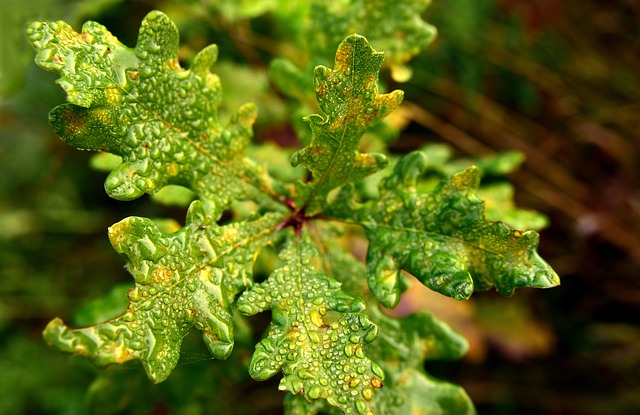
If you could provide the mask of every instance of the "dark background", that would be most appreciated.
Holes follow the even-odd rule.
[[[640,103],[640,2],[632,0],[435,0],[423,17],[440,31],[435,42],[411,62],[414,77],[407,83],[395,85],[387,74],[387,83],[407,92],[403,114],[409,120],[401,139],[390,147],[399,154],[431,141],[452,144],[458,156],[483,156],[506,150],[519,150],[528,157],[521,170],[511,175],[519,205],[548,215],[551,225],[541,232],[540,252],[560,274],[562,286],[547,290],[521,290],[507,300],[492,292],[478,294],[468,302],[458,303],[424,292],[411,296],[413,307],[427,307],[469,337],[471,351],[463,362],[427,363],[428,372],[464,386],[481,414],[640,414]],[[3,0],[1,29],[0,190],[0,413],[14,414],[151,413],[228,413],[277,413],[281,398],[272,382],[260,385],[208,358],[195,337],[185,345],[185,358],[166,385],[149,386],[140,368],[113,368],[105,375],[82,361],[46,348],[39,334],[49,320],[58,315],[70,321],[79,308],[129,279],[106,237],[106,228],[128,215],[183,217],[183,211],[155,206],[146,198],[127,204],[108,199],[100,185],[106,175],[88,168],[90,154],[78,152],[58,140],[47,126],[47,111],[65,99],[54,82],[56,76],[34,67],[33,54],[21,33],[26,18],[34,17],[69,20],[75,27],[88,18],[104,24],[126,44],[133,46],[140,20],[150,10],[158,8],[177,18],[184,42],[198,48],[215,41],[224,55],[264,71],[270,51],[263,48],[268,16],[229,25],[222,14],[211,19],[187,18],[177,2],[103,0],[95,2]],[[255,139],[266,140],[289,128],[258,121]],[[276,118],[279,103],[260,112]],[[197,8],[212,2],[183,2]],[[138,402],[134,390],[145,394]]]

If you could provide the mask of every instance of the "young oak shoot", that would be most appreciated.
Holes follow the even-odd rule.
[[[99,23],[87,22],[79,34],[64,22],[32,22],[27,33],[37,52],[36,63],[61,75],[58,81],[69,101],[51,110],[50,124],[63,140],[80,149],[109,152],[120,156],[123,162],[109,174],[104,188],[115,199],[131,200],[169,185],[180,185],[193,191],[198,199],[191,204],[183,229],[166,235],[148,218],[129,217],[109,228],[109,236],[114,249],[122,255],[135,281],[125,313],[109,321],[81,329],[70,328],[57,317],[44,330],[45,341],[61,350],[86,356],[101,366],[138,359],[153,382],[165,381],[179,360],[181,341],[193,327],[200,331],[213,357],[224,359],[233,351],[233,316],[272,310],[272,322],[264,339],[257,344],[248,371],[259,381],[284,372],[279,389],[289,391],[285,407],[288,413],[316,413],[320,410],[341,411],[348,414],[474,413],[468,398],[460,388],[427,376],[420,365],[427,358],[459,358],[467,344],[447,326],[424,312],[400,320],[384,315],[376,305],[395,306],[403,290],[399,271],[408,270],[428,287],[455,298],[467,298],[474,291],[495,287],[507,296],[517,287],[549,287],[559,284],[556,274],[535,252],[539,238],[534,231],[520,232],[485,219],[483,202],[475,196],[480,173],[473,167],[445,178],[434,191],[422,192],[418,186],[425,170],[426,156],[421,151],[408,154],[397,163],[392,174],[380,183],[379,198],[363,203],[352,184],[382,169],[388,162],[384,155],[358,152],[363,133],[400,104],[403,92],[378,93],[378,75],[383,58],[362,36],[350,35],[338,46],[334,68],[317,67],[314,74],[315,95],[322,113],[306,117],[312,132],[310,143],[293,155],[292,164],[305,166],[313,177],[307,182],[282,183],[269,176],[266,169],[245,155],[257,111],[252,103],[242,106],[226,125],[220,122],[217,110],[221,100],[221,81],[210,70],[218,55],[215,45],[203,49],[186,71],[178,63],[178,31],[167,16],[155,10],[143,20],[136,48],[125,47]],[[350,253],[326,241],[346,224],[362,226],[370,243],[365,269]],[[253,266],[262,248],[269,245],[279,250],[281,264],[262,284],[253,283]],[[248,218],[220,224],[221,215],[237,201],[250,201],[259,208]],[[339,188],[338,198],[327,196]]]

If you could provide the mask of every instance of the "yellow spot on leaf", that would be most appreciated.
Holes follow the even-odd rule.
[[[115,85],[110,85],[105,88],[105,94],[107,103],[113,105],[119,103],[121,99],[121,94],[117,86]]]
[[[173,59],[168,62],[169,66],[173,69],[181,69],[178,59]]]
[[[159,267],[153,270],[153,278],[156,283],[165,284],[169,284],[171,283],[174,272],[170,269]]]
[[[177,175],[179,172],[179,168],[177,164],[176,163],[172,163],[167,166],[167,174],[172,177]]]
[[[323,323],[322,317],[321,316],[319,312],[314,310],[309,313],[309,316],[312,322],[315,326],[320,327]]]
[[[336,56],[335,68],[334,71],[337,72],[344,72],[347,68],[351,66],[352,60],[353,48],[351,44],[343,43],[337,51]]]
[[[61,116],[64,121],[64,131],[65,135],[70,136],[76,135],[82,133],[85,129],[88,123],[87,118],[78,114],[75,110],[71,108],[66,108],[63,112]]]
[[[374,75],[368,75],[364,81],[363,82],[363,90],[370,90],[376,87],[376,79]]]
[[[343,116],[331,121],[333,121],[330,125],[328,129],[332,132],[339,130],[341,130],[344,125],[347,118],[348,117]]]
[[[102,123],[107,124],[109,121],[109,115],[110,115],[108,110],[103,108],[97,108],[93,110],[92,114],[96,119]]]

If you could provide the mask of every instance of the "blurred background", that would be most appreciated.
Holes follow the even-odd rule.
[[[471,301],[456,302],[428,292],[411,290],[404,308],[427,308],[469,337],[470,354],[461,362],[428,362],[427,372],[464,386],[481,414],[640,414],[640,63],[640,2],[633,0],[435,0],[422,17],[438,28],[438,38],[408,64],[412,78],[399,84],[387,69],[382,75],[387,86],[405,90],[405,103],[399,113],[405,126],[400,139],[390,144],[390,151],[400,154],[428,143],[449,143],[459,157],[478,157],[516,149],[527,157],[520,170],[510,175],[518,205],[541,212],[549,218],[549,226],[541,232],[540,252],[561,276],[562,286],[548,290],[521,290],[508,299],[491,292],[476,294]],[[106,228],[128,215],[183,218],[184,210],[156,205],[145,198],[129,204],[108,199],[101,186],[106,174],[90,168],[91,155],[73,150],[53,135],[47,123],[47,111],[65,100],[52,75],[33,65],[34,54],[22,32],[29,18],[64,19],[78,29],[85,19],[104,23],[125,45],[134,46],[140,21],[149,10],[163,9],[179,26],[183,44],[181,53],[186,61],[198,50],[212,42],[219,44],[222,61],[214,70],[221,75],[229,109],[244,101],[257,101],[260,108],[255,140],[287,142],[292,130],[287,114],[287,100],[270,85],[267,68],[272,55],[292,48],[273,26],[270,10],[278,1],[149,0],[47,1],[0,0],[0,378],[0,414],[122,414],[279,413],[282,398],[273,383],[257,383],[223,363],[209,359],[196,336],[188,338],[182,362],[166,384],[150,385],[141,369],[120,367],[101,372],[83,361],[46,348],[40,332],[55,315],[79,325],[91,313],[90,302],[111,292],[122,297],[130,280],[107,239]],[[234,358],[244,362],[251,351],[240,348]]]

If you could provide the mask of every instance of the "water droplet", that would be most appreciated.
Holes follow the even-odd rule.
[[[144,345],[142,342],[136,341],[132,341],[128,343],[129,347],[136,350],[140,350],[143,349]]]
[[[344,354],[348,357],[352,357],[354,354],[354,346],[350,344],[349,344],[344,347]]]
[[[308,397],[312,399],[317,399],[321,397],[322,392],[322,388],[319,386],[314,386],[310,388],[307,394]]]
[[[148,66],[144,66],[140,69],[139,74],[141,78],[148,78],[152,76],[154,72],[152,68]],[[142,59],[146,59],[147,54],[146,52],[141,52],[141,56],[144,53],[144,57],[140,56]]]
[[[313,344],[319,344],[321,341],[320,336],[316,333],[309,333],[309,337]]]
[[[251,315],[252,313],[252,308],[250,305],[246,304],[242,304],[238,306],[238,311],[240,311],[240,313],[247,315]]]
[[[371,362],[371,369],[373,373],[381,379],[384,379],[384,372],[380,366],[376,363],[375,362]]]
[[[301,379],[311,379],[314,377],[311,373],[306,370],[302,369],[299,369],[297,372],[297,376]]]
[[[382,387],[382,383],[380,379],[375,377],[373,378],[372,378],[370,382],[371,384],[374,388],[380,388]]]
[[[356,409],[357,409],[359,414],[366,414],[368,410],[368,405],[363,401],[358,400],[357,402],[356,400]]]
[[[369,401],[372,399],[373,395],[373,389],[369,388],[364,388],[362,392],[363,397],[368,401]]]

